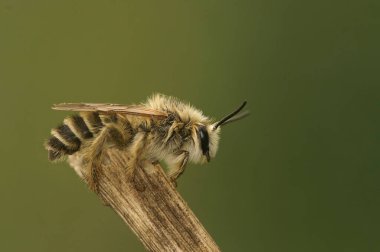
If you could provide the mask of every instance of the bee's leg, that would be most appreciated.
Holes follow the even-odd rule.
[[[177,185],[176,180],[182,175],[184,171],[189,158],[189,152],[184,150],[182,150],[178,152],[178,155],[175,159],[173,163],[169,166],[169,170],[168,175],[175,187]]]
[[[147,136],[146,132],[138,132],[134,137],[132,142],[130,146],[129,147],[130,155],[130,159],[128,162],[127,177],[131,179],[132,180],[134,180],[135,170],[137,166],[142,153],[145,146],[146,140],[146,136]]]
[[[91,150],[87,152],[86,155],[88,162],[87,166],[89,170],[88,176],[87,178],[87,182],[90,189],[95,192],[98,193],[98,178],[99,180],[98,173],[101,165],[103,153],[103,149],[109,137],[109,132],[107,127],[104,127],[92,143],[90,148],[87,149]]]
[[[91,146],[90,151],[87,155],[89,162],[88,164],[89,174],[87,181],[90,189],[98,194],[98,182],[99,178],[98,176],[98,172],[101,166],[103,159],[103,152],[106,147],[110,142],[120,148],[124,147],[126,143],[120,130],[112,126],[108,126],[103,128],[99,134],[92,143]]]

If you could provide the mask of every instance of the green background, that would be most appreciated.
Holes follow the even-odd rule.
[[[52,164],[47,161],[47,154],[42,145],[51,128],[59,124],[68,113],[50,110],[51,104],[61,102],[97,102],[130,103],[143,101],[154,92],[161,92],[190,102],[214,118],[219,118],[246,99],[251,115],[246,119],[223,129],[219,154],[210,164],[190,165],[180,181],[178,189],[223,251],[380,251],[380,134],[380,63],[380,4],[379,0],[349,1],[254,0],[250,1],[130,1],[126,0],[58,1],[24,1],[0,0],[0,102],[1,108],[0,251],[145,251],[136,237],[111,209],[104,207],[94,194],[87,189],[66,163]]]

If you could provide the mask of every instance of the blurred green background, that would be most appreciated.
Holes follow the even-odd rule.
[[[42,145],[52,127],[60,123],[68,113],[50,110],[51,104],[59,102],[97,102],[130,103],[143,101],[154,92],[161,92],[190,102],[214,118],[219,118],[247,99],[251,117],[223,129],[219,154],[210,164],[189,166],[185,174],[180,180],[178,189],[223,251],[380,251],[380,141],[379,137],[380,81],[380,4],[379,0],[349,1],[254,0],[250,1],[131,1],[124,0],[60,1],[24,1],[0,0],[0,101],[2,117],[0,125],[1,138],[0,213],[0,251],[145,251],[136,237],[111,209],[104,207],[94,194],[90,192],[66,163],[52,164],[47,161],[47,154]]]

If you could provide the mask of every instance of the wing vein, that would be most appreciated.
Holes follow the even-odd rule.
[[[113,113],[118,113],[138,116],[157,117],[164,118],[168,116],[167,112],[152,109],[142,105],[126,105],[118,104],[96,103],[60,103],[52,105],[52,109],[56,110],[67,111],[86,112]]]

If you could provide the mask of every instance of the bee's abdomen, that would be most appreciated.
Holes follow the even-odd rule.
[[[98,134],[101,129],[104,125],[98,113],[94,112],[86,113],[82,115],[74,115],[69,117],[65,119],[63,124],[51,130],[52,137],[47,141],[45,146],[48,151],[48,157],[51,161],[59,159],[65,155],[69,155],[73,154],[79,150],[84,141],[91,139]]]

